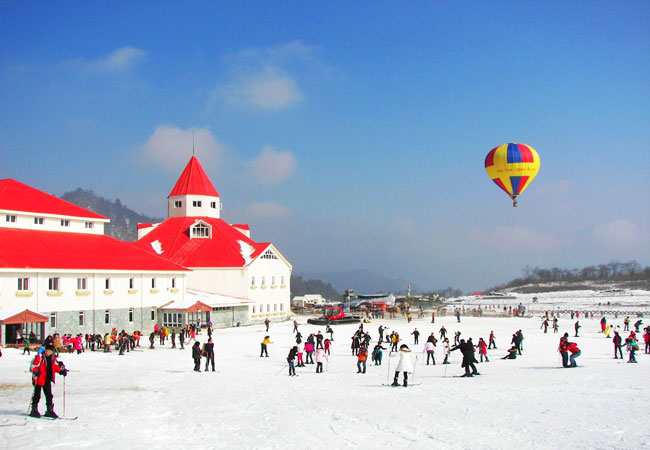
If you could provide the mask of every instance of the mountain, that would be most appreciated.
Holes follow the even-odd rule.
[[[402,279],[391,279],[383,275],[368,270],[360,269],[358,270],[342,272],[318,273],[298,272],[295,274],[307,279],[314,279],[325,280],[331,284],[337,291],[342,292],[348,289],[353,289],[358,294],[370,294],[386,292],[393,293],[407,293],[409,282]],[[411,285],[412,292],[416,292],[418,287]]]
[[[150,217],[143,215],[137,213],[123,205],[118,198],[113,202],[96,195],[93,191],[77,188],[75,191],[67,192],[61,196],[62,199],[106,217],[110,219],[110,223],[105,225],[105,234],[118,239],[126,241],[137,241],[137,223],[155,223],[162,222],[163,219]]]
[[[314,280],[312,279],[304,280],[301,276],[293,275],[291,277],[291,294],[292,298],[296,296],[303,296],[307,294],[321,294],[325,299],[332,300],[341,300],[342,295],[333,288],[331,284],[322,282],[321,280]]]

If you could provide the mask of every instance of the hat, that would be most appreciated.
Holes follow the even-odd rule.
[[[407,349],[407,350],[409,349],[407,345],[406,344],[402,344],[400,347],[400,349]]]
[[[54,347],[53,344],[49,343],[45,346],[45,350],[47,350],[54,351]]]

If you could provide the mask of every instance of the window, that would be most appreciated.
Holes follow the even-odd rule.
[[[163,316],[163,326],[174,327],[174,328],[182,326],[181,319],[182,321],[182,314],[180,313],[164,313]]]
[[[251,277],[251,286],[255,286],[255,277],[253,277],[255,276]]]
[[[252,314],[255,314],[256,312],[256,307],[254,304],[252,307]]]
[[[105,281],[105,290],[110,290],[111,288],[111,278],[106,278]]]
[[[110,324],[110,310],[105,310],[105,319],[104,317],[105,324]]]
[[[182,206],[182,201],[175,201],[174,206],[176,208],[181,208]]]
[[[285,284],[284,280],[284,276],[281,276],[281,285],[284,286]]]
[[[176,288],[176,280],[175,278],[171,278],[171,288],[174,289]]]
[[[44,223],[44,218],[40,217],[35,217],[34,220],[34,224],[41,225],[45,224]]]
[[[193,203],[193,207],[200,207],[202,206],[202,202],[197,200],[194,200]]]
[[[192,237],[199,237],[201,238],[206,237],[210,237],[210,227],[202,223],[200,223],[192,227]]]
[[[48,281],[48,290],[53,291],[57,291],[59,290],[60,278],[56,277],[52,278],[49,278]]]
[[[276,255],[270,250],[268,250],[260,257],[263,259],[272,259],[276,260],[278,259]]]
[[[84,326],[85,320],[85,315],[84,311],[80,311],[79,314],[78,319],[79,317],[79,326]]]
[[[153,308],[151,310],[151,320],[153,321],[155,320],[155,316],[156,310],[157,309]]]
[[[17,290],[20,291],[29,291],[29,278],[18,278],[18,283]]]
[[[129,289],[134,289],[135,283],[135,282],[134,278],[130,278],[129,281]]]
[[[151,289],[156,289],[156,278],[152,278],[151,281]]]
[[[264,286],[265,286],[265,279],[264,275],[261,279],[261,285]]]
[[[276,283],[275,282],[275,276],[272,276],[272,283],[271,283],[274,287]]]
[[[272,305],[274,306],[274,312],[277,312],[277,304]]]
[[[284,311],[282,302],[280,305],[280,311]]]
[[[94,227],[94,223],[92,222],[85,222],[85,228],[88,229],[93,229]]]
[[[51,314],[50,312],[50,327],[52,328],[56,328],[57,324],[57,314],[56,312],[52,312]]]
[[[15,223],[16,221],[16,216],[14,215],[6,215],[6,222]]]
[[[214,201],[210,203],[210,205],[212,209],[216,209],[216,201],[215,203]]]
[[[61,222],[61,226],[65,227],[69,227],[70,225],[70,221],[67,219],[61,219],[60,224]]]
[[[88,286],[88,282],[87,284],[88,279],[86,278],[77,278],[77,290],[87,290]]]
[[[134,312],[133,308],[130,308],[128,311],[128,320],[131,324],[134,320]]]

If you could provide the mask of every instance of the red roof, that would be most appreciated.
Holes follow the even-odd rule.
[[[49,214],[94,219],[101,219],[108,220],[107,218],[29,186],[12,179],[4,179],[0,181],[0,209],[4,210],[19,211],[32,213]]]
[[[168,197],[188,195],[199,195],[219,197],[219,195],[196,157],[192,156]]]
[[[3,325],[12,325],[28,323],[44,323],[48,322],[48,318],[40,314],[31,311],[27,309],[25,310],[5,318],[0,321]]]
[[[249,257],[250,261],[255,258],[268,248],[269,243],[257,243],[221,219],[202,217],[180,217],[167,219],[136,243],[142,249],[155,253],[151,243],[158,241],[163,252],[162,256],[177,264],[187,267],[244,267],[248,263],[242,255],[242,242],[250,247],[251,253]],[[211,238],[190,238],[190,228],[196,221],[201,221],[211,226]]]
[[[142,250],[133,243],[124,242],[105,235],[6,228],[0,228],[0,268],[35,269],[117,270],[148,271],[183,271],[187,269],[158,256]]]

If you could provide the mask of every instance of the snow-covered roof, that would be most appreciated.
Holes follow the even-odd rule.
[[[212,307],[221,307],[244,306],[255,303],[249,299],[207,292],[191,289],[187,289],[185,297],[185,301],[188,302],[193,303],[197,301],[210,305]]]

